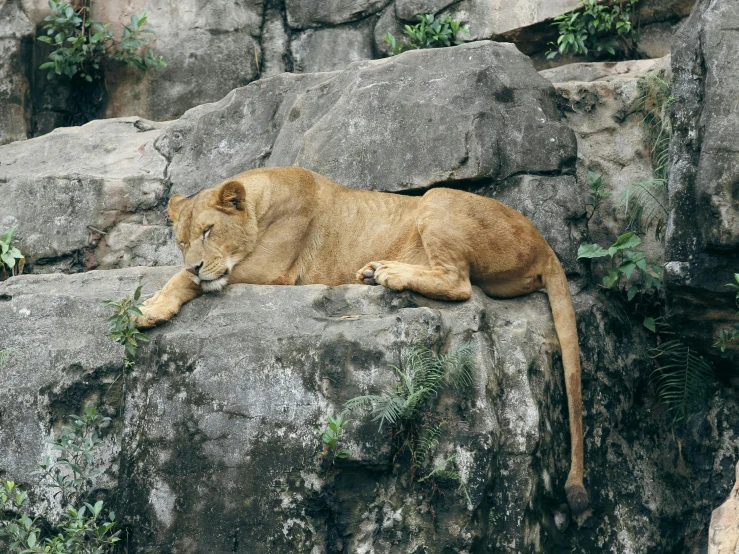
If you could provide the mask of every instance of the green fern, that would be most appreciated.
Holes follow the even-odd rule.
[[[438,439],[441,434],[441,430],[443,426],[443,422],[431,427],[425,427],[422,432],[416,447],[412,452],[417,466],[423,466],[429,452],[436,448],[438,445]]]
[[[647,231],[654,226],[656,235],[660,236],[665,226],[669,213],[667,207],[667,181],[663,179],[653,179],[630,184],[622,191],[618,198],[627,221],[626,228],[640,232]]]
[[[656,360],[661,366],[651,373],[650,379],[655,386],[659,401],[665,404],[673,417],[673,425],[683,420],[687,420],[701,411],[697,406],[701,405],[709,388],[714,381],[714,373],[712,365],[701,356],[692,348],[678,339],[673,339],[658,346],[650,351],[650,357]]]
[[[399,378],[399,383],[394,389],[384,391],[381,395],[368,395],[352,398],[345,403],[346,408],[351,411],[364,407],[371,407],[374,421],[380,421],[380,431],[385,423],[392,425],[412,419],[431,398],[436,397],[443,385],[448,384],[457,388],[471,384],[474,350],[471,345],[465,344],[443,355],[439,356],[426,347],[414,347],[405,360],[404,367],[392,366]]]
[[[642,125],[645,135],[645,142],[649,148],[654,175],[654,179],[632,184],[619,196],[627,218],[627,227],[631,229],[644,230],[655,227],[655,236],[661,237],[667,217],[667,185],[670,167],[669,146],[672,135],[669,112],[674,99],[671,95],[671,83],[651,74],[645,74],[638,79],[637,84],[640,95],[635,104],[635,109],[643,114]]]

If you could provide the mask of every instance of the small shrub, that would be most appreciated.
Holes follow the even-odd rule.
[[[639,37],[632,23],[633,9],[639,0],[628,0],[614,1],[604,4],[598,3],[594,0],[580,0],[581,10],[555,16],[552,24],[558,28],[559,36],[556,44],[550,42],[550,49],[547,53],[547,58],[551,59],[559,55],[586,55],[592,52],[597,58],[605,55],[631,57],[636,53]]]
[[[588,221],[592,218],[603,200],[611,197],[612,193],[606,191],[603,175],[597,176],[592,172],[588,171],[589,185],[590,193],[587,198],[586,205],[591,207],[591,211],[587,216]]]
[[[449,386],[456,388],[468,386],[472,383],[472,372],[474,365],[473,346],[466,344],[440,356],[425,347],[416,347],[409,353],[401,367],[392,366],[399,378],[398,385],[377,395],[368,395],[352,398],[346,402],[347,409],[351,411],[370,406],[374,421],[379,421],[379,432],[386,423],[392,427],[392,435],[399,443],[396,452],[396,456],[406,448],[410,454],[410,477],[412,482],[418,475],[417,482],[431,481],[434,488],[437,481],[449,480],[457,482],[460,489],[471,504],[466,486],[453,466],[456,455],[452,455],[432,467],[431,455],[437,446],[444,422],[431,411],[431,403],[443,388]]]
[[[339,442],[342,438],[345,429],[348,423],[344,411],[334,418],[327,413],[328,422],[328,426],[323,430],[322,435],[323,448],[322,457],[330,456],[333,464],[336,458],[342,459],[348,457],[351,451],[339,447]]]
[[[0,237],[0,269],[2,269],[3,280],[10,276],[14,276],[22,274],[25,261],[25,257],[17,248],[12,245],[12,238],[17,226],[13,226],[6,230]]]
[[[27,493],[21,490],[11,481],[0,482],[0,536],[8,537],[10,543],[8,554],[29,554],[44,553],[67,554],[108,554],[114,551],[119,532],[115,530],[115,513],[106,509],[103,500],[88,499],[92,484],[91,479],[101,473],[92,468],[93,456],[102,444],[98,434],[99,428],[110,420],[99,415],[95,408],[86,408],[82,416],[70,416],[70,425],[64,426],[58,438],[50,443],[60,454],[56,460],[45,457],[38,470],[32,473],[41,475],[41,484],[59,491],[64,511],[58,521],[50,522],[51,526],[42,525],[38,516],[30,513]]]
[[[140,49],[149,42],[145,35],[154,31],[144,28],[148,16],[144,13],[131,15],[129,25],[123,25],[122,35],[116,40],[113,31],[109,29],[111,23],[105,23],[91,19],[89,0],[84,0],[73,6],[68,3],[49,0],[48,4],[53,12],[44,19],[48,22],[44,27],[46,35],[38,36],[38,40],[54,46],[55,50],[49,54],[49,60],[38,68],[47,71],[48,80],[61,77],[79,78],[89,82],[101,78],[103,74],[103,64],[107,61],[118,62],[145,70],[157,66],[167,66],[161,56],[156,57],[149,48],[143,56]]]
[[[718,348],[723,356],[732,359],[734,355],[734,351],[732,350],[727,351],[727,347],[734,345],[739,343],[739,323],[734,323],[732,329],[728,331],[721,329],[718,340],[714,343],[714,347]],[[739,309],[739,273],[735,273],[734,278],[737,284],[731,283],[726,284],[726,287],[736,290],[735,303]]]
[[[117,302],[110,300],[103,301],[104,304],[113,308],[113,314],[108,319],[110,338],[124,347],[124,359],[127,367],[133,364],[133,360],[136,356],[139,342],[144,343],[150,342],[149,338],[135,327],[134,321],[134,317],[142,315],[140,308],[143,304],[139,301],[141,294],[141,286],[136,288],[132,299],[127,297]]]
[[[461,28],[461,21],[452,19],[449,15],[437,19],[433,14],[419,14],[415,16],[420,22],[415,25],[405,25],[404,32],[407,38],[400,42],[388,31],[383,40],[390,46],[391,55],[396,55],[407,49],[421,49],[446,47],[463,44],[457,37],[459,32],[468,33],[467,29]]]
[[[667,187],[670,167],[669,146],[672,135],[669,113],[674,100],[671,94],[671,84],[653,75],[647,74],[638,78],[637,85],[640,95],[636,102],[636,110],[644,115],[641,123],[644,130],[644,141],[649,149],[654,175],[652,179],[631,184],[621,193],[619,200],[627,219],[627,229],[647,231],[653,227],[655,231],[655,237],[661,240],[668,216],[667,199]]]

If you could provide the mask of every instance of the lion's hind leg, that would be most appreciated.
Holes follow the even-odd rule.
[[[471,285],[468,275],[454,267],[432,267],[416,265],[393,261],[368,262],[357,274],[358,279],[367,284],[378,284],[394,290],[411,290],[435,299],[453,301],[459,301],[469,299],[471,295]]]

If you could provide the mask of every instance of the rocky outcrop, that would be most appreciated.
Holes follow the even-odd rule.
[[[673,138],[671,146],[670,201],[670,217],[667,229],[666,256],[666,280],[671,308],[687,332],[698,342],[704,345],[713,343],[719,331],[737,320],[735,305],[724,284],[733,282],[733,273],[739,272],[739,188],[735,185],[739,180],[739,153],[736,148],[739,137],[739,115],[735,108],[736,89],[734,85],[739,77],[739,70],[734,53],[735,30],[739,25],[739,7],[733,2],[714,2],[700,1],[678,37],[672,59],[675,105],[673,116]]]
[[[231,0],[160,2],[149,0],[92,1],[92,16],[111,23],[116,32],[134,13],[147,12],[150,29],[154,30],[151,47],[168,62],[167,67],[146,72],[113,64],[109,65],[104,84],[92,86],[88,92],[93,102],[87,102],[63,80],[48,82],[44,73],[36,69],[51,50],[34,38],[49,12],[46,0],[7,0],[0,9],[0,47],[5,55],[0,58],[0,130],[0,144],[43,134],[56,127],[71,125],[97,117],[137,116],[158,121],[176,118],[197,105],[219,100],[231,90],[259,78],[285,72],[319,72],[343,69],[348,63],[387,56],[387,45],[382,38],[389,31],[401,40],[405,24],[414,20],[416,13],[438,13],[460,19],[470,33],[460,35],[460,40],[473,41],[491,39],[514,43],[524,53],[533,55],[539,66],[566,61],[561,58],[551,63],[543,58],[549,41],[557,37],[550,18],[579,7],[579,0],[505,0],[364,0],[360,1],[270,0]],[[641,0],[639,20],[644,49],[648,56],[665,56],[677,23],[688,14],[694,0]]]
[[[563,374],[546,296],[542,292],[514,300],[491,300],[476,290],[471,301],[451,305],[377,287],[278,287],[238,285],[188,303],[174,320],[150,333],[152,343],[141,348],[135,368],[124,372],[120,348],[106,338],[106,298],[120,298],[141,283],[149,295],[177,269],[164,267],[18,277],[0,284],[2,346],[15,353],[0,369],[0,466],[4,476],[30,487],[36,505],[54,507],[52,496],[26,477],[48,447],[44,441],[66,416],[92,404],[113,418],[100,462],[107,471],[98,484],[100,490],[114,488],[117,517],[128,529],[129,552],[271,552],[407,552],[411,551],[552,552],[559,548],[575,553],[672,551],[705,536],[709,505],[727,494],[732,479],[723,468],[739,453],[739,443],[731,428],[739,414],[737,399],[714,397],[706,424],[716,435],[706,443],[700,426],[694,426],[679,449],[643,391],[647,377],[642,356],[646,337],[632,328],[618,308],[588,290],[575,294],[583,359],[587,483],[593,508],[573,521],[562,492],[569,461]],[[345,445],[352,454],[334,467],[319,464],[320,427],[354,395],[378,392],[396,381],[389,364],[398,364],[413,345],[424,344],[441,351],[468,341],[476,346],[474,384],[462,390],[448,389],[433,408],[450,422],[435,456],[456,454],[471,504],[454,483],[437,490],[409,480],[407,460],[394,458],[389,438],[368,415],[352,414]]]
[[[165,226],[163,206],[172,192],[191,195],[241,171],[260,166],[302,165],[349,187],[387,191],[418,192],[439,185],[473,188],[501,198],[531,217],[554,246],[569,272],[579,272],[576,250],[584,231],[585,195],[572,175],[577,146],[572,131],[560,122],[553,86],[535,72],[526,58],[512,46],[481,41],[458,48],[409,52],[388,60],[357,63],[340,72],[302,75],[283,74],[234,90],[221,101],[193,109],[177,121],[163,126],[135,118],[94,122],[80,128],[63,129],[31,141],[0,147],[0,188],[10,201],[0,207],[0,225],[20,224],[16,235],[32,272],[89,269],[177,263],[178,255]]]
[[[600,62],[578,63],[540,71],[541,75],[552,81],[560,97],[559,105],[562,110],[564,120],[575,133],[577,140],[577,181],[588,184],[590,172],[603,178],[605,188],[612,196],[604,200],[588,222],[589,241],[607,246],[615,242],[618,236],[624,233],[628,225],[628,219],[624,209],[623,193],[629,185],[654,179],[654,173],[650,156],[651,145],[647,143],[644,122],[645,114],[640,111],[640,100],[644,92],[639,90],[638,80],[641,75],[652,74],[670,82],[670,56],[662,59],[619,62]],[[636,229],[643,241],[641,247],[649,259],[660,264],[664,261],[663,229],[667,219],[667,197],[657,199],[665,208],[654,213],[654,222],[649,230]],[[610,264],[593,261],[592,269],[598,283]]]
[[[739,464],[737,464],[736,473],[736,483],[725,503],[713,511],[709,531],[708,554],[735,554],[739,549]]]

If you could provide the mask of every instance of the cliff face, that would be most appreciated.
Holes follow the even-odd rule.
[[[739,403],[732,388],[716,388],[703,414],[687,423],[678,443],[649,383],[651,337],[619,303],[597,291],[575,253],[589,232],[606,241],[619,222],[586,218],[586,169],[617,172],[622,165],[635,176],[648,173],[648,154],[638,139],[639,117],[630,111],[635,81],[627,76],[551,86],[514,47],[483,41],[451,49],[412,52],[383,61],[362,61],[337,72],[274,76],[235,90],[216,103],[198,106],[174,122],[155,123],[136,117],[100,121],[0,147],[0,227],[18,224],[17,240],[32,273],[0,283],[0,349],[15,352],[0,368],[0,474],[31,489],[32,500],[43,514],[59,509],[54,498],[28,478],[65,416],[93,404],[112,418],[99,464],[106,470],[96,485],[114,506],[127,533],[129,552],[361,553],[526,552],[705,552],[710,513],[731,490],[739,447]],[[134,368],[124,371],[120,349],[105,337],[107,309],[99,301],[123,297],[141,283],[150,295],[175,272],[180,261],[163,208],[173,192],[190,194],[246,168],[299,163],[351,187],[416,194],[434,186],[453,186],[499,198],[534,220],[570,274],[582,351],[586,482],[593,507],[573,520],[562,493],[569,462],[569,438],[561,363],[545,293],[506,301],[488,299],[477,289],[469,302],[451,304],[371,287],[268,287],[241,285],[195,300],[170,322],[153,331]],[[444,390],[432,408],[449,422],[434,455],[439,462],[452,454],[469,499],[456,483],[425,484],[411,478],[408,459],[396,455],[391,437],[366,415],[352,414],[345,441],[352,454],[332,467],[319,461],[321,427],[354,395],[380,392],[397,381],[390,364],[400,364],[413,346],[423,344],[442,352],[466,342],[475,345],[474,383],[461,390]],[[710,219],[711,202],[698,201],[686,243],[704,245],[683,260],[673,224],[665,259],[684,263],[709,255],[732,261],[733,251],[714,247],[725,220]],[[719,138],[722,118],[705,115],[715,106],[727,106],[721,94],[696,96],[704,108],[692,108],[682,80],[676,82],[676,137],[692,136],[680,109],[704,114],[698,136]],[[684,215],[679,190],[695,191],[703,148],[682,155],[683,142],[672,145],[676,181],[671,181],[671,222]],[[718,83],[734,69],[730,57],[703,53],[705,64]],[[707,24],[693,48],[722,43]],[[678,306],[682,288],[668,288],[669,300]],[[707,13],[723,3],[698,6]],[[716,151],[731,156],[726,143]]]

